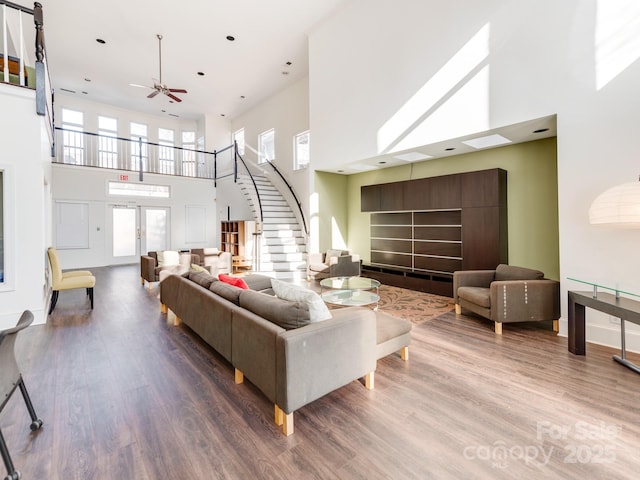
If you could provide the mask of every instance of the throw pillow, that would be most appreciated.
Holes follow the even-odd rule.
[[[284,300],[304,302],[308,305],[310,318],[310,323],[326,320],[331,318],[331,313],[322,299],[317,293],[301,286],[285,282],[275,279],[271,279],[272,287],[276,296]]]
[[[223,282],[240,288],[245,290],[249,288],[247,284],[243,279],[238,277],[234,277],[224,274],[219,274],[218,279]]]
[[[204,272],[209,273],[209,271],[205,268],[199,265],[195,264],[191,264],[191,270],[198,272]]]
[[[180,257],[178,251],[158,251],[157,253],[158,267],[167,266],[173,266],[179,264]]]
[[[342,255],[342,250],[329,249],[326,253],[325,258],[325,263],[326,265],[330,265],[330,258],[333,257],[338,257]]]

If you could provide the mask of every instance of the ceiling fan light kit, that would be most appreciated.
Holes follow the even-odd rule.
[[[188,93],[187,90],[183,89],[170,88],[162,82],[162,55],[161,44],[163,36],[157,33],[158,42],[159,58],[159,79],[156,83],[155,79],[153,87],[134,84],[130,84],[131,86],[147,88],[155,90],[149,94],[146,98],[153,98],[161,93],[167,96],[171,99],[176,102],[181,102],[182,100],[173,93]]]

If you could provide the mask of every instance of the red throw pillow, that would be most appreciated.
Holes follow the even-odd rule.
[[[228,284],[244,289],[249,289],[248,285],[247,284],[242,278],[237,277],[233,277],[229,275],[223,274],[219,274],[218,277],[219,280]]]

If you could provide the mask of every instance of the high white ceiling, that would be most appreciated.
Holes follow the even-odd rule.
[[[308,75],[307,34],[320,22],[348,0],[192,0],[186,1],[148,0],[96,2],[84,0],[43,0],[45,40],[51,77],[55,91],[70,90],[89,100],[158,115],[177,115],[182,118],[195,119],[206,113],[233,118],[274,93]],[[170,88],[185,88],[188,94],[176,94],[184,101],[172,103],[164,94],[151,99],[145,98],[152,90],[133,87],[129,83],[153,86],[153,79],[159,78],[159,66],[157,33],[162,35],[162,81]],[[18,0],[20,4],[32,8],[33,2]],[[225,38],[229,35],[236,38],[232,43]],[[98,37],[107,43],[97,43]]]

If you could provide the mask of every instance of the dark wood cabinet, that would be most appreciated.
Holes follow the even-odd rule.
[[[507,172],[500,169],[479,171],[361,187],[361,210],[371,212],[371,241],[370,264],[364,266],[365,274],[388,284],[451,296],[453,272],[457,270],[476,269],[493,269],[500,263],[508,263],[507,209]]]

